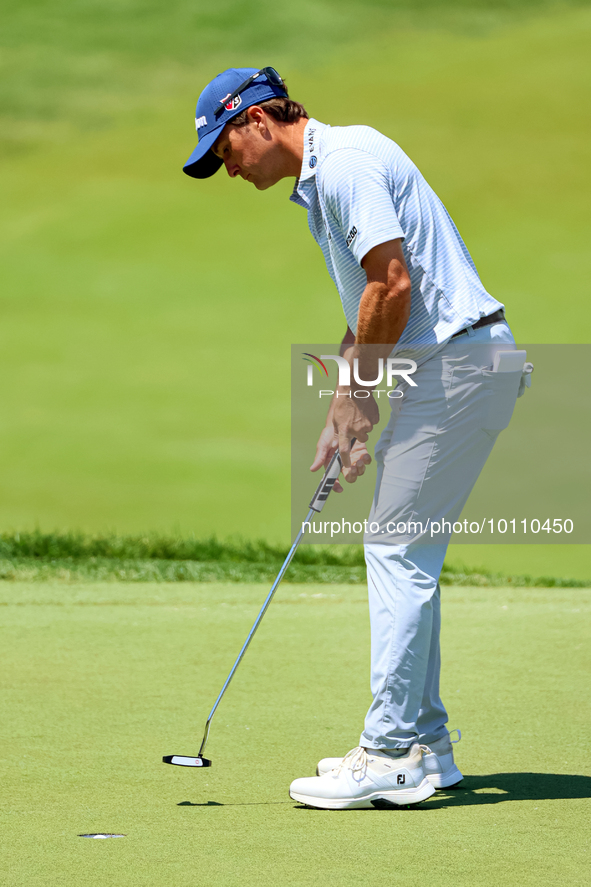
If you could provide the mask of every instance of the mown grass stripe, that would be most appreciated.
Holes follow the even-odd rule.
[[[126,535],[86,535],[82,533],[45,533],[35,531],[24,533],[0,533],[0,579],[15,581],[53,581],[76,582],[84,581],[175,582],[272,582],[288,551],[287,547],[273,546],[262,540],[229,540],[184,538],[158,534]],[[362,545],[344,546],[304,546],[298,550],[286,575],[286,580],[293,583],[360,584],[365,583],[365,569]],[[591,587],[591,581],[567,579],[550,576],[513,575],[445,563],[441,577],[441,585],[539,587]]]

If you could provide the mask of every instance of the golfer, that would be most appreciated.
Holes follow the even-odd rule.
[[[341,351],[352,370],[340,377],[311,470],[322,468],[339,446],[345,482],[353,483],[371,460],[365,444],[380,415],[371,383],[392,354],[416,369],[401,381],[389,422],[376,448],[378,476],[370,519],[383,529],[365,540],[371,627],[371,688],[373,697],[358,747],[341,757],[321,760],[315,777],[295,779],[290,788],[292,798],[314,807],[335,809],[416,803],[460,781],[439,689],[440,575],[452,528],[500,432],[509,422],[522,380],[522,368],[498,373],[495,353],[515,351],[515,343],[504,316],[504,306],[484,289],[465,245],[444,206],[400,146],[368,126],[334,127],[309,118],[303,106],[289,98],[285,84],[274,68],[243,68],[224,71],[206,86],[197,102],[196,123],[199,143],[183,169],[189,176],[206,179],[222,167],[263,191],[287,176],[296,179],[290,200],[307,211],[310,231],[320,247],[340,296],[347,324]]]

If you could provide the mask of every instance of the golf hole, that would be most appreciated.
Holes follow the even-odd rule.
[[[88,838],[99,839],[116,838],[123,837],[127,836],[123,834],[107,833],[92,833],[88,834],[79,834],[78,837]]]

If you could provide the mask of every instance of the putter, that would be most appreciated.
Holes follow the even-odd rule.
[[[298,547],[303,534],[303,524],[310,521],[314,514],[321,512],[334,485],[343,467],[338,449],[333,456],[315,493],[309,505],[309,511],[271,588],[253,625],[212,708],[207,720],[201,746],[197,756],[175,755],[168,755],[163,757],[163,763],[187,767],[209,767],[213,764],[210,759],[204,758],[203,754],[208,740],[211,723],[219,704],[225,693],[276,591]],[[356,441],[354,437],[350,443],[351,449]]]

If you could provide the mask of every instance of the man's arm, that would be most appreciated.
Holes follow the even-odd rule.
[[[358,327],[355,344],[392,345],[397,343],[409,319],[411,302],[410,296],[411,286],[400,238],[376,246],[366,254],[361,263],[367,277],[367,284],[361,300],[358,316]],[[384,351],[384,356],[388,355],[390,351]]]
[[[348,388],[338,386],[329,409],[326,426],[319,438],[315,460],[310,470],[317,470],[333,455],[337,442],[343,463],[343,475],[350,484],[365,472],[365,467],[371,460],[364,445],[373,427],[379,420],[379,410],[373,396],[356,399],[353,394],[362,387],[366,390],[372,386],[360,386],[354,381],[353,360],[358,358],[359,378],[366,380],[377,377],[379,359],[388,357],[406,326],[410,312],[410,280],[399,238],[376,246],[367,253],[361,263],[366,273],[367,282],[359,307],[357,336],[348,328],[339,351],[349,362],[351,369],[351,384]],[[350,441],[352,437],[357,437],[352,460],[350,452]]]
[[[337,447],[337,439],[333,419],[336,396],[336,392],[332,397],[327,416],[325,427],[321,433],[317,445],[315,457],[310,470],[315,471],[322,467],[327,467]],[[365,471],[365,466],[371,463],[371,458],[364,443],[357,441],[351,450],[350,459],[352,465],[356,470],[356,476],[362,476]],[[344,356],[355,342],[355,335],[347,325],[347,330],[343,338],[339,351],[340,356]],[[339,493],[344,490],[338,479],[333,486],[333,492]]]
[[[337,387],[332,418],[343,464],[343,475],[348,482],[354,482],[359,474],[350,459],[350,439],[355,436],[362,443],[367,441],[368,435],[379,420],[378,406],[373,396],[358,399],[353,396],[358,389],[369,387],[359,385],[354,381],[353,360],[358,359],[358,377],[364,380],[377,377],[379,358],[386,359],[398,341],[408,321],[411,302],[411,283],[399,238],[376,246],[367,253],[361,263],[366,273],[367,283],[361,299],[358,316],[358,328],[354,343],[343,353],[351,368],[351,385],[347,387]]]

